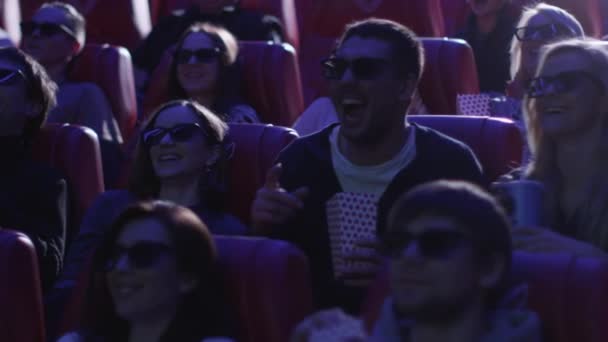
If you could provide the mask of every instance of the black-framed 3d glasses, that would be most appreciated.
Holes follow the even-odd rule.
[[[572,29],[563,25],[555,24],[550,24],[535,26],[529,26],[521,27],[516,29],[514,34],[517,39],[522,42],[527,41],[532,41],[539,42],[550,41],[560,37],[573,37],[577,35]]]
[[[528,96],[532,98],[536,98],[549,95],[566,93],[573,89],[585,79],[590,80],[603,94],[606,90],[602,81],[589,72],[582,70],[575,70],[573,71],[567,71],[551,76],[538,77],[531,80],[528,90]]]
[[[22,33],[25,36],[30,36],[36,31],[38,31],[40,35],[46,37],[50,37],[55,35],[59,33],[64,33],[77,40],[76,34],[71,28],[66,25],[55,23],[47,22],[43,22],[27,21],[20,24]]]
[[[322,60],[321,64],[324,77],[329,80],[340,80],[349,68],[355,79],[364,81],[367,80],[374,80],[388,67],[390,63],[388,60],[380,58],[365,57],[357,58],[350,60],[343,58],[333,56],[326,59]]]
[[[205,130],[197,123],[185,123],[183,124],[179,124],[169,128],[158,127],[145,130],[142,134],[142,138],[145,145],[149,147],[160,144],[165,135],[169,134],[173,142],[185,142],[190,140],[196,134],[200,133],[205,134]]]
[[[457,249],[471,241],[466,235],[458,231],[430,230],[419,234],[414,234],[407,232],[389,232],[382,240],[382,244],[381,251],[383,255],[392,258],[398,258],[402,256],[404,252],[412,243],[416,243],[418,254],[421,257],[429,259],[440,259],[448,257]]]
[[[157,242],[140,242],[128,247],[116,247],[112,252],[105,265],[105,271],[111,271],[115,269],[120,259],[126,255],[130,266],[136,269],[146,269],[155,266],[159,261],[162,256],[173,253],[173,248],[163,243]]]
[[[216,60],[222,54],[221,49],[216,47],[217,48],[203,48],[194,50],[186,49],[182,49],[176,52],[176,59],[178,64],[187,64],[194,56],[195,61],[199,63],[210,63]]]

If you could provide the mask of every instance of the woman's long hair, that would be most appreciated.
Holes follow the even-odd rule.
[[[136,220],[151,219],[159,221],[165,228],[172,241],[177,266],[179,273],[191,276],[198,281],[197,288],[183,296],[178,304],[176,313],[160,340],[162,342],[199,342],[203,337],[218,336],[229,336],[234,333],[228,326],[230,322],[227,318],[227,310],[223,300],[217,267],[217,252],[212,236],[204,223],[189,209],[169,202],[161,201],[146,201],[136,203],[125,210],[115,221],[99,249],[94,254],[90,286],[86,302],[84,322],[81,333],[86,342],[111,342],[127,341],[129,330],[129,323],[117,315],[105,281],[107,260],[111,257],[118,237],[128,223]]]
[[[219,146],[220,155],[217,161],[208,167],[201,175],[201,179],[199,183],[199,194],[201,202],[209,209],[216,211],[223,211],[225,207],[226,187],[226,176],[228,165],[228,160],[232,157],[233,144],[228,141],[227,136],[228,127],[224,122],[208,109],[194,101],[184,100],[175,100],[162,105],[151,115],[143,126],[141,132],[145,132],[149,128],[153,127],[159,114],[169,108],[179,106],[186,106],[197,118],[206,135],[206,142],[209,147]],[[160,190],[160,180],[155,173],[152,161],[150,157],[149,149],[143,141],[143,134],[139,135],[128,187],[130,192],[140,199],[149,199],[158,198]]]
[[[171,99],[186,99],[190,97],[182,87],[177,76],[177,55],[181,49],[186,38],[192,33],[199,32],[207,35],[221,52],[220,59],[220,68],[218,82],[215,93],[216,97],[211,109],[217,114],[225,116],[228,108],[231,103],[240,102],[240,81],[237,62],[238,58],[239,48],[238,43],[234,35],[224,28],[213,24],[200,22],[192,25],[182,33],[176,45],[170,68],[168,84],[169,86],[169,95]]]
[[[535,109],[535,100],[526,96],[523,103],[524,117],[528,129],[527,134],[528,141],[533,157],[526,171],[526,177],[544,182],[546,190],[546,217],[552,225],[563,233],[592,243],[608,251],[608,179],[606,175],[608,171],[608,108],[597,108],[598,123],[601,127],[601,136],[593,150],[580,152],[592,154],[597,162],[592,179],[592,189],[578,206],[575,217],[566,217],[561,209],[559,200],[563,191],[564,177],[568,176],[561,173],[557,161],[557,151],[556,142],[550,137],[544,134],[541,127],[539,116]],[[554,55],[568,51],[573,51],[583,56],[588,62],[586,69],[595,73],[608,90],[608,44],[602,41],[573,39],[548,45],[541,52],[541,66]],[[563,227],[566,222],[569,226]],[[605,92],[602,96],[608,96]]]

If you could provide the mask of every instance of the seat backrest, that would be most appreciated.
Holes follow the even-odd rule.
[[[79,55],[74,61],[68,75],[68,80],[79,82],[90,82],[99,86],[107,97],[112,108],[113,113],[121,131],[124,141],[127,141],[133,132],[137,121],[137,107],[131,57],[129,51],[123,47],[109,45],[87,44]]]
[[[223,272],[229,302],[236,308],[239,325],[239,341],[250,342],[281,342],[288,341],[293,329],[302,320],[313,311],[311,284],[307,258],[299,249],[286,242],[261,238],[223,237],[217,236],[216,241],[218,247],[220,266]]]
[[[599,342],[608,340],[608,264],[600,259],[581,258],[567,254],[534,254],[514,252],[510,280],[512,284],[528,283],[528,307],[539,315],[543,330],[543,340],[548,341],[562,342],[577,341]],[[379,314],[382,303],[390,291],[388,284],[388,271],[384,269],[370,288],[362,313],[368,329],[372,327]]]
[[[351,0],[296,0],[300,39],[299,59],[303,85],[305,105],[309,105],[315,98],[326,94],[326,87],[321,76],[320,61],[329,55],[334,46],[336,39],[340,37],[346,25],[356,20],[360,20],[370,17],[376,17],[394,20],[407,26],[420,36],[438,37],[444,35],[443,22],[440,0],[381,0],[373,1]]]
[[[268,168],[273,166],[279,152],[291,142],[297,138],[297,133],[292,129],[278,126],[266,125],[230,124],[229,136],[235,145],[234,154],[229,166],[230,172],[228,180],[228,210],[246,224],[250,222],[250,209],[257,190],[263,186]]]
[[[297,48],[299,44],[298,26],[295,7],[294,0],[240,0],[238,5],[241,9],[253,12],[266,14],[274,16],[280,20],[283,26],[285,41]],[[150,0],[152,16],[154,20],[158,20],[176,10],[190,7],[197,0]]]
[[[151,30],[151,21],[148,0],[98,0],[76,1],[67,0],[63,2],[71,3],[85,16],[87,23],[87,41],[91,43],[107,43],[126,47],[130,49],[137,47],[137,44],[148,35]],[[21,5],[22,17],[27,19],[31,18],[38,8],[47,1],[45,0],[21,0]]]
[[[275,44],[263,42],[240,42],[239,63],[241,83],[241,92],[243,99],[257,111],[262,122],[290,127],[303,110],[303,104],[299,71],[297,65],[297,58],[294,50],[289,44]],[[149,85],[144,101],[144,110],[146,118],[156,108],[169,99],[168,88],[168,82],[172,55],[166,52],[161,61],[150,77]]]
[[[42,129],[33,145],[33,159],[51,166],[63,174],[66,178],[69,191],[69,226],[73,228],[78,227],[84,214],[96,197],[104,191],[104,187],[100,148],[97,136],[91,129],[80,126],[64,124],[47,124]]]
[[[21,31],[20,27],[21,17],[21,12],[19,4],[19,0],[0,0],[0,25],[7,33],[12,42],[16,44],[21,40]]]
[[[454,115],[410,115],[408,121],[432,128],[467,144],[475,154],[483,167],[487,181],[492,181],[519,166],[522,158],[523,139],[518,127],[509,119],[489,117],[481,117]]]
[[[464,40],[441,38],[421,38],[425,51],[425,67],[419,85],[419,91],[423,102],[431,114],[451,114],[457,112],[457,94],[479,94],[479,84],[475,59],[472,49]]]
[[[25,234],[7,229],[0,228],[0,333],[2,342],[45,342],[45,330],[43,312],[42,293],[39,275],[37,256],[34,245]]]

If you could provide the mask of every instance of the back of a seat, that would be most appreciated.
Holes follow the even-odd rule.
[[[581,258],[567,254],[534,254],[514,252],[510,281],[514,285],[528,283],[528,307],[538,314],[542,325],[544,341],[565,342],[577,341],[598,342],[608,341],[608,264],[600,259]],[[388,273],[386,269],[381,272],[369,291],[362,313],[367,328],[371,329],[379,314],[382,303],[390,291],[388,284]]]
[[[240,42],[239,63],[241,82],[241,94],[246,103],[250,104],[258,113],[262,122],[286,126],[291,126],[295,120],[301,113],[303,109],[303,103],[299,71],[297,65],[297,57],[293,48],[287,44],[275,44],[263,42]],[[151,76],[148,89],[144,101],[144,111],[146,116],[161,104],[169,100],[168,83],[172,56],[167,52]]]
[[[21,37],[21,28],[20,30],[21,14],[19,0],[0,0],[0,25],[7,33],[12,42],[16,44],[20,41]]]
[[[91,129],[75,125],[61,124],[47,124],[42,129],[33,145],[33,155],[36,160],[51,166],[63,174],[66,178],[69,191],[69,226],[77,229],[84,214],[96,197],[104,191],[104,187],[100,148],[97,136]]]
[[[68,75],[68,80],[79,82],[90,82],[99,86],[107,97],[112,108],[113,113],[121,131],[124,141],[127,141],[133,132],[137,121],[137,107],[131,57],[129,51],[123,47],[109,45],[87,44],[80,54],[74,61]]]
[[[523,138],[518,128],[511,120],[502,118],[453,115],[410,115],[408,121],[432,128],[467,144],[475,154],[483,167],[487,181],[492,181],[519,166],[522,158]]]
[[[151,30],[151,21],[148,0],[89,0],[85,1],[67,0],[65,2],[71,3],[84,15],[87,22],[87,41],[91,43],[98,43],[102,44],[107,43],[126,47],[130,49],[135,48],[140,41],[146,37]],[[21,0],[21,7],[22,17],[27,19],[31,18],[38,8],[43,4],[49,1],[43,0]]]
[[[7,229],[0,228],[0,338],[3,342],[45,342],[45,333],[42,298],[42,293],[39,276],[37,256],[34,245],[25,234]]]
[[[441,38],[422,38],[423,45],[425,50],[425,68],[419,84],[420,95],[429,112],[435,114],[451,114],[457,112],[457,94],[474,94],[479,93],[479,84],[475,59],[472,49],[464,40]]]
[[[225,287],[229,301],[236,310],[239,334],[238,341],[251,342],[281,342],[288,341],[293,329],[302,320],[311,313],[313,308],[308,261],[305,255],[297,248],[286,242],[261,238],[218,237],[216,239],[219,255],[220,266],[223,271]]]
[[[238,6],[242,10],[266,14],[274,16],[280,20],[283,26],[283,33],[286,42],[297,48],[299,44],[298,26],[295,7],[294,0],[240,0]],[[191,7],[197,0],[150,0],[152,16],[154,20],[158,20],[176,10]]]
[[[257,190],[263,186],[268,168],[273,166],[279,152],[291,142],[297,138],[297,133],[292,129],[278,126],[266,125],[230,124],[229,138],[234,142],[235,146],[234,154],[230,164],[230,174],[228,178],[228,201],[229,211],[245,223],[250,222],[250,209]]]
[[[335,44],[336,39],[340,37],[346,25],[356,20],[360,20],[370,17],[376,17],[390,19],[401,23],[409,27],[419,36],[439,37],[444,35],[442,12],[439,0],[381,0],[373,1],[351,0],[296,0],[296,6],[300,31],[300,47],[299,51],[300,67],[303,82],[304,100],[306,105],[310,104],[315,98],[326,94],[326,87],[320,73],[320,61],[330,54]]]

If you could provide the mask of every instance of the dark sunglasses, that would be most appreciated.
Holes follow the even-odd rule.
[[[176,55],[177,63],[184,64],[188,63],[194,55],[196,62],[203,63],[210,63],[216,60],[221,54],[221,50],[218,48],[204,48],[195,50],[183,49],[179,50]]]
[[[559,37],[573,37],[577,35],[571,28],[562,25],[554,24],[545,24],[547,25],[533,26],[529,26],[517,28],[514,33],[516,38],[520,41],[536,41],[538,42],[549,41]]]
[[[17,79],[21,78],[25,81],[27,81],[27,79],[23,72],[21,70],[5,69],[0,69],[0,85],[11,85],[16,83]]]
[[[41,36],[50,37],[60,33],[64,33],[75,39],[76,39],[76,33],[66,25],[54,23],[46,22],[40,22],[29,21],[27,22],[23,22],[20,24],[22,32],[24,36],[31,36],[37,29]]]
[[[381,251],[385,256],[392,258],[399,258],[408,247],[414,242],[416,242],[418,252],[421,257],[432,259],[439,259],[447,257],[455,250],[469,240],[463,233],[456,231],[450,231],[433,230],[414,235],[408,232],[396,232],[388,233],[383,240]]]
[[[373,80],[386,68],[389,63],[386,59],[366,57],[358,58],[351,60],[347,60],[343,58],[335,57],[330,57],[322,61],[321,64],[324,77],[329,80],[340,80],[348,69],[350,69],[355,79],[360,80]]]
[[[188,141],[196,134],[200,132],[205,133],[204,129],[200,125],[196,123],[185,123],[183,124],[179,124],[169,128],[163,128],[159,127],[155,128],[150,128],[144,131],[142,134],[143,141],[145,145],[149,147],[154,146],[160,144],[165,135],[168,133],[174,142],[184,142]]]
[[[163,243],[155,242],[139,242],[129,247],[125,247],[119,246],[115,248],[105,264],[105,270],[110,271],[114,270],[120,259],[126,255],[128,259],[130,266],[139,269],[149,268],[157,264],[162,256],[172,253],[173,249],[169,246]]]
[[[528,88],[528,96],[532,98],[536,98],[554,94],[561,94],[572,90],[584,79],[592,80],[592,82],[602,93],[605,92],[605,86],[601,81],[589,72],[581,70],[577,70],[573,71],[566,71],[553,76],[549,76],[539,77],[532,79]]]

